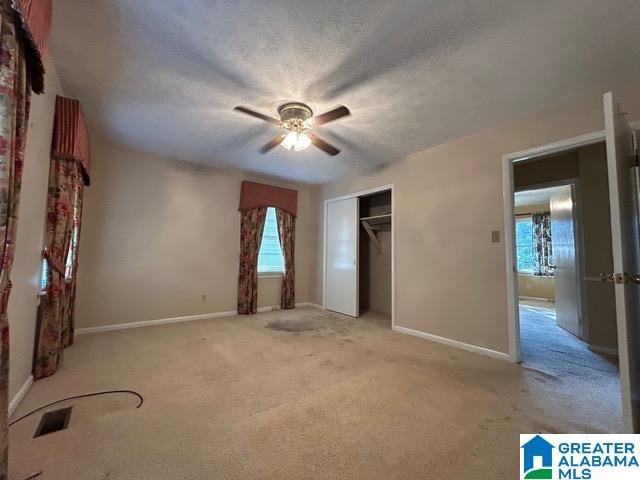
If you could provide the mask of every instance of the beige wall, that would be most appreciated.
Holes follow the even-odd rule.
[[[577,151],[573,151],[540,159],[535,159],[517,163],[514,169],[514,185],[516,189],[546,183],[574,178],[578,178],[580,174],[579,161]]]
[[[241,181],[247,178],[261,182],[260,178],[159,157],[118,147],[102,139],[93,138],[93,161],[92,184],[86,191],[78,279],[76,327],[88,327],[236,310],[240,219],[238,209]],[[263,181],[298,189],[299,212],[296,229],[296,302],[308,302],[316,247],[318,221],[312,205],[313,187]],[[279,305],[281,278],[259,280],[259,306]]]
[[[554,285],[554,281],[553,277],[543,277],[526,274],[518,274],[518,293],[520,297],[530,297],[553,301],[555,300]]]
[[[395,184],[396,318],[397,325],[504,352],[508,350],[505,250],[504,242],[491,243],[491,230],[503,230],[502,181],[501,155],[603,129],[603,114],[601,97],[595,96],[590,102],[560,109],[545,111],[527,119],[479,132],[415,154],[375,172],[322,186],[321,200],[391,183]],[[322,302],[322,259],[318,258],[314,302]],[[632,119],[640,111],[638,99],[635,104],[624,104]],[[316,206],[323,226],[322,201]]]
[[[13,285],[8,308],[8,314],[10,326],[10,362],[9,399],[14,396],[31,374],[36,321],[44,227],[46,211],[46,202],[55,101],[56,94],[63,94],[54,64],[48,59],[45,80],[45,94],[32,96],[30,119],[25,154],[25,162],[23,174],[15,259],[11,277]]]

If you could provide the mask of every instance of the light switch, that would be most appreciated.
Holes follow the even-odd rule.
[[[491,234],[491,239],[492,243],[500,243],[500,231],[492,231]]]

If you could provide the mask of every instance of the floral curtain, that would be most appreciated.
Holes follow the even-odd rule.
[[[8,1],[0,1],[0,246],[1,250],[0,267],[0,331],[1,335],[0,348],[0,480],[7,480],[8,452],[7,410],[8,406],[9,346],[9,327],[7,315],[7,306],[11,287],[10,274],[13,262],[18,216],[18,211],[30,101],[30,86],[22,43],[18,40],[15,22],[15,15]]]
[[[291,309],[295,308],[295,264],[294,260],[295,254],[295,216],[289,212],[280,208],[276,208],[276,213],[279,236],[284,258],[285,271],[282,283],[281,304],[281,309]]]
[[[553,276],[554,267],[551,232],[551,217],[550,212],[544,212],[534,213],[532,216],[532,221],[534,233],[534,275],[539,276]]]
[[[267,207],[260,207],[245,210],[241,210],[240,264],[239,269],[238,295],[237,310],[239,314],[252,314],[257,312],[257,287],[258,279],[257,266],[259,250],[265,223]]]
[[[47,223],[44,256],[48,266],[46,292],[42,299],[38,314],[38,325],[36,335],[36,353],[33,370],[34,378],[39,379],[54,374],[63,360],[63,350],[73,343],[74,322],[73,318],[75,294],[75,275],[78,263],[78,246],[84,190],[82,167],[80,163],[74,160],[64,159],[53,157],[51,162],[47,208]]]
[[[79,243],[81,228],[83,203],[84,195],[84,187],[81,182],[76,198],[73,211],[73,231],[65,273],[66,285],[66,314],[68,318],[68,324],[69,328],[63,331],[63,345],[72,345],[74,337],[75,315],[75,306],[76,288],[78,264],[79,247]]]

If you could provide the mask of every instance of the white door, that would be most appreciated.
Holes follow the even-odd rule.
[[[553,257],[555,266],[554,277],[554,284],[556,307],[556,321],[558,325],[576,336],[581,338],[578,280],[576,248],[574,204],[573,186],[567,185],[552,195],[550,200],[551,222],[551,234]]]
[[[615,273],[615,293],[620,375],[625,432],[630,433],[640,433],[640,382],[638,376],[640,369],[638,363],[640,356],[639,320],[640,284],[633,282],[633,276],[640,274],[638,245],[638,168],[634,160],[633,138],[630,128],[611,92],[604,94],[604,110],[612,231],[613,261]]]
[[[358,281],[359,212],[359,202],[357,197],[328,202],[326,213],[326,278],[326,308],[333,311],[355,317],[359,316]]]

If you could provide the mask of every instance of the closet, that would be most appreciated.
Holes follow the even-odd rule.
[[[325,306],[329,310],[356,317],[368,312],[377,318],[387,318],[391,321],[392,303],[392,192],[389,188],[378,191],[326,201],[325,246]]]

